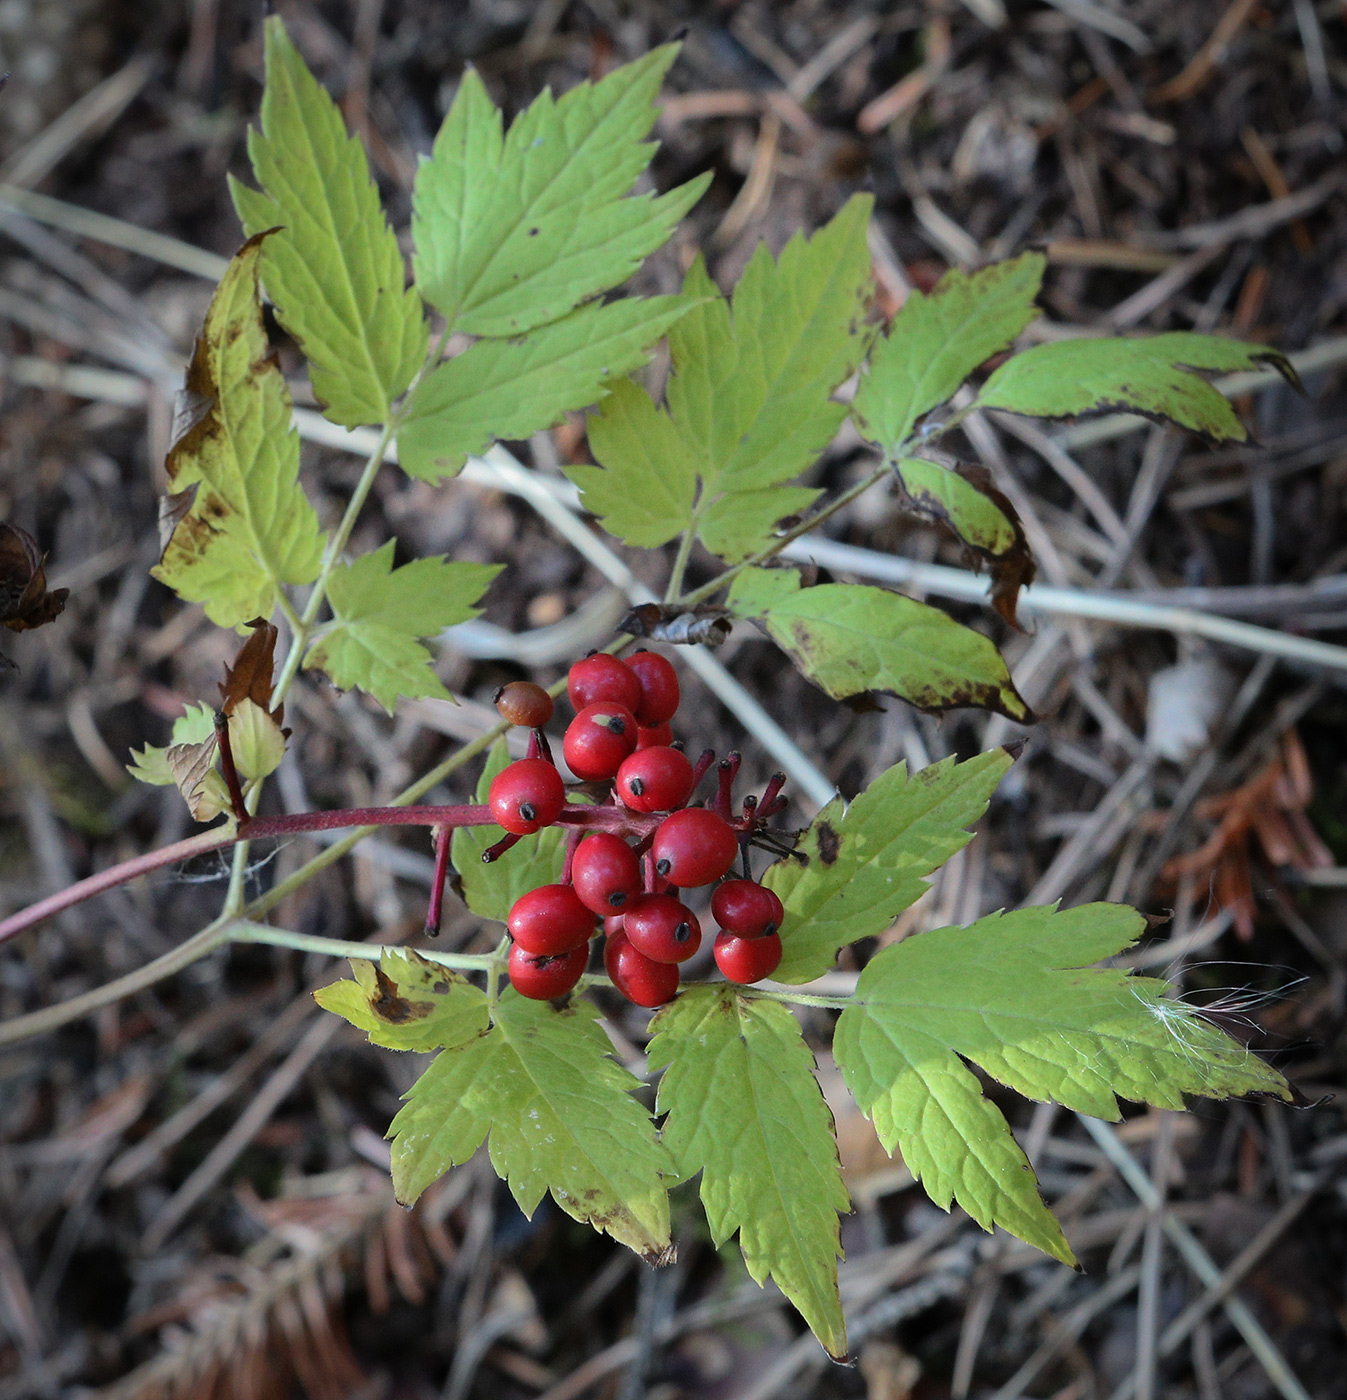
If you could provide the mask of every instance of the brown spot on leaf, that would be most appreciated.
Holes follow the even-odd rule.
[[[839,857],[841,841],[840,835],[829,822],[820,822],[815,829],[815,833],[820,859],[825,866],[832,866]]]
[[[426,1018],[435,1010],[433,1002],[413,1002],[401,995],[396,985],[376,963],[375,972],[378,994],[369,998],[370,1010],[386,1023],[399,1025]]]

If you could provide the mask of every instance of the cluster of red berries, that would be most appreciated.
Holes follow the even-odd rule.
[[[540,886],[520,896],[509,912],[509,978],[518,992],[534,999],[553,999],[571,991],[587,968],[590,940],[602,919],[605,968],[615,987],[637,1006],[656,1007],[671,1000],[679,987],[679,967],[698,951],[703,936],[698,918],[679,897],[679,891],[715,884],[710,910],[719,927],[712,952],[726,978],[745,985],[770,975],[781,961],[782,904],[774,892],[748,878],[726,878],[741,856],[747,877],[747,846],[763,822],[783,806],[781,774],[774,777],[760,799],[746,797],[737,817],[730,802],[738,754],[718,763],[718,791],[706,807],[687,805],[716,758],[709,750],[694,764],[673,739],[670,723],[681,699],[676,673],[664,656],[640,650],[624,660],[598,652],[570,667],[567,695],[577,714],[566,730],[562,749],[569,769],[585,783],[613,784],[598,805],[567,805],[567,794],[542,728],[554,713],[551,697],[532,682],[513,682],[497,693],[496,704],[504,719],[533,730],[528,756],[505,767],[491,783],[488,799],[493,818],[509,834],[486,854],[492,859],[519,839],[559,822],[570,827],[562,882]]]

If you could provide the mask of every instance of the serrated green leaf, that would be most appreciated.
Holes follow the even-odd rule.
[[[188,372],[181,406],[189,423],[173,444],[166,461],[170,493],[191,504],[176,523],[159,564],[150,572],[189,602],[200,602],[213,622],[230,628],[273,613],[281,583],[306,584],[319,575],[324,539],[316,515],[298,482],[299,444],[291,423],[291,398],[270,351],[262,321],[257,272],[264,237],[249,240],[231,262],[211,302]]]
[[[565,836],[562,828],[554,826],[525,837],[489,866],[483,865],[482,854],[505,835],[502,829],[494,826],[455,828],[451,840],[451,860],[462,881],[462,897],[470,909],[480,917],[504,923],[516,898],[540,885],[559,882],[563,867]],[[493,746],[476,790],[476,801],[487,802],[491,781],[511,760],[503,738]]]
[[[347,426],[385,422],[393,402],[425,362],[428,334],[418,293],[407,287],[403,257],[380,204],[361,143],[349,134],[334,101],[310,72],[276,16],[265,24],[266,79],[261,110],[261,130],[249,129],[248,149],[260,192],[230,179],[235,206],[248,235],[279,227],[265,249],[261,276],[282,324],[296,338],[309,362],[312,386],[328,418]]]
[[[813,1059],[794,1016],[780,1003],[742,996],[732,987],[690,988],[655,1017],[648,1052],[651,1069],[667,1066],[659,1087],[657,1112],[666,1114],[661,1136],[684,1180],[701,1170],[700,1194],[717,1247],[737,1231],[748,1272],[760,1284],[770,1275],[801,1313],[828,1353],[840,1360],[847,1351],[845,1323],[838,1293],[837,1260],[841,1252],[837,1212],[848,1209],[850,1199],[842,1182],[832,1118],[813,1072]]]
[[[1272,367],[1296,384],[1296,377],[1285,357],[1270,347],[1187,332],[1178,332],[1141,338],[1106,338],[1059,341],[1036,346],[1010,359],[991,375],[978,397],[978,406],[1002,409],[1031,416],[1062,417],[1122,409],[1169,421],[1216,441],[1245,441],[1248,434],[1225,397],[1191,370],[1230,371]]]
[[[949,399],[977,367],[1010,344],[1039,313],[1035,303],[1046,261],[1042,254],[1031,252],[967,275],[955,269],[947,272],[929,295],[914,290],[894,318],[888,334],[877,342],[853,404],[853,412],[861,432],[893,454],[909,436],[917,418]]]
[[[355,980],[343,979],[313,992],[317,1003],[367,1033],[372,1044],[395,1050],[424,1052],[458,1046],[486,1033],[489,1027],[488,1003],[484,994],[454,972],[419,955],[413,949],[384,949],[378,963],[353,959],[350,964]]]
[[[1110,1120],[1119,1117],[1116,1095],[1170,1109],[1182,1108],[1184,1093],[1219,1097],[1256,1091],[1290,1096],[1281,1076],[1186,1005],[1168,998],[1165,982],[1089,965],[1129,947],[1146,927],[1141,914],[1120,906],[1096,904],[1061,911],[1042,907],[989,916],[966,928],[947,928],[919,934],[881,951],[860,975],[854,1004],[844,1011],[835,1030],[834,1055],[859,1106],[870,1116],[887,1151],[896,1147],[936,1203],[946,1209],[953,1198],[987,1229],[1000,1225],[1068,1263],[1073,1257],[999,1111],[985,1100],[964,1059],[1025,1096]]]
[[[748,569],[737,575],[727,601],[734,616],[759,620],[771,637],[791,656],[803,674],[837,700],[872,690],[890,692],[924,710],[937,712],[954,707],[977,706],[1023,722],[1032,714],[1016,690],[1001,655],[987,637],[959,624],[938,609],[876,587],[836,583],[800,589],[798,571]],[[795,589],[774,578],[769,584],[761,575],[769,573],[795,578]]]
[[[909,776],[905,762],[890,768],[849,804],[837,797],[818,814],[797,848],[809,860],[806,866],[788,858],[770,867],[761,881],[781,898],[787,914],[782,929],[783,961],[773,977],[787,983],[809,982],[829,970],[841,946],[881,933],[928,889],[925,877],[966,845],[973,835],[967,828],[982,816],[994,789],[1014,761],[1005,749],[994,749],[959,764],[951,757]]]
[[[902,458],[894,468],[905,492],[917,509],[930,518],[944,523],[968,545],[989,555],[1000,555],[1012,549],[1017,541],[1017,530],[1011,518],[988,496],[955,470],[922,458]]]
[[[710,550],[732,561],[750,556],[768,540],[776,521],[813,501],[817,491],[783,485],[810,465],[834,435],[846,412],[831,396],[862,359],[872,333],[862,318],[870,288],[870,265],[866,234],[872,201],[857,195],[811,240],[796,234],[776,260],[760,246],[736,286],[732,304],[721,297],[698,258],[684,280],[683,296],[699,301],[669,334],[673,369],[667,389],[667,417],[636,387],[607,404],[591,435],[591,448],[602,469],[582,467],[569,472],[607,528],[629,543],[656,544],[692,528]],[[647,445],[634,456],[627,449],[642,438]],[[690,494],[693,478],[700,483],[694,500]]]
[[[508,988],[495,1007],[491,1032],[456,1048],[443,1050],[410,1092],[391,1126],[393,1179],[398,1201],[410,1205],[429,1184],[450,1168],[467,1160],[488,1136],[491,1161],[526,1216],[531,1216],[546,1191],[573,1218],[590,1223],[654,1262],[666,1262],[670,1253],[668,1198],[663,1178],[669,1168],[668,1155],[656,1140],[648,1113],[631,1094],[641,1084],[610,1057],[611,1046],[592,1003],[577,998],[559,1013],[549,1003],[527,1000]]]
[[[134,762],[125,766],[132,777],[146,784],[160,786],[173,786],[176,780],[167,762],[167,748],[182,744],[199,744],[214,736],[214,710],[204,703],[187,705],[184,713],[175,720],[169,746],[147,745],[142,751],[131,750]]]
[[[655,144],[643,142],[658,113],[651,104],[678,47],[668,44],[615,71],[596,84],[583,83],[556,101],[547,90],[503,133],[502,118],[474,69],[467,69],[428,159],[418,168],[414,191],[415,276],[422,294],[455,330],[478,336],[514,336],[560,318],[581,303],[625,281],[651,251],[663,244],[709,183],[709,173],[663,196],[623,197],[654,155]]]
[[[342,689],[358,687],[373,695],[391,714],[399,697],[450,696],[432,669],[432,654],[416,639],[436,635],[444,628],[477,616],[476,603],[502,566],[447,561],[441,555],[420,559],[393,569],[395,543],[391,542],[331,571],[327,598],[335,617],[305,656],[305,668],[320,668]]]
[[[457,474],[468,456],[480,450],[493,438],[520,439],[559,423],[567,411],[583,408],[605,396],[605,381],[647,362],[651,348],[689,308],[683,297],[626,298],[608,305],[590,305],[516,340],[481,340],[422,379],[410,397],[407,414],[397,433],[399,460],[408,474],[431,482]]]

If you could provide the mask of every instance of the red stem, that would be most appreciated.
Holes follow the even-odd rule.
[[[444,826],[434,828],[435,864],[430,898],[425,923],[425,933],[431,937],[438,936],[441,926],[444,889],[449,865],[451,828]]]
[[[221,768],[230,797],[234,817],[241,827],[248,825],[250,814],[247,809],[233,753],[227,715],[217,712],[214,719],[214,727],[220,756]]]

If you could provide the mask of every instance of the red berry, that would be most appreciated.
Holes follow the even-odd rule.
[[[637,899],[624,913],[624,932],[631,945],[651,960],[662,963],[681,963],[693,956],[701,945],[700,921],[680,901],[667,894],[650,894]]]
[[[499,713],[509,724],[532,728],[540,728],[550,721],[554,712],[554,704],[551,696],[541,687],[531,682],[517,681],[506,684],[495,693],[494,700]]]
[[[741,938],[727,931],[717,934],[713,947],[714,958],[723,975],[730,981],[742,984],[751,984],[769,976],[779,966],[782,956],[781,940],[776,933],[754,938]]]
[[[519,994],[535,1000],[549,1000],[561,997],[573,989],[584,972],[588,959],[588,947],[583,945],[565,954],[546,956],[530,954],[517,944],[511,948],[508,961],[508,974],[511,983]]]
[[[738,879],[727,881],[717,887],[712,897],[711,906],[712,915],[723,929],[742,938],[755,938],[779,931],[784,917],[784,910],[781,901],[773,891],[751,880]]]
[[[680,687],[675,669],[666,658],[656,653],[641,650],[626,658],[625,664],[637,676],[640,688],[640,698],[634,710],[640,725],[651,726],[670,720],[677,710],[680,699]]]
[[[617,772],[615,785],[618,796],[625,805],[635,811],[645,813],[669,811],[679,808],[687,801],[693,786],[693,768],[683,751],[669,747],[653,747],[636,751],[624,760]]]
[[[613,702],[634,713],[641,700],[641,682],[624,661],[606,653],[597,653],[573,664],[568,675],[568,698],[577,712],[600,701]]]
[[[540,758],[518,760],[500,771],[490,783],[488,801],[494,820],[508,832],[517,835],[528,835],[554,823],[562,811],[566,795],[561,777],[554,765]]]
[[[547,884],[536,888],[519,897],[511,908],[507,922],[509,932],[519,946],[535,956],[555,956],[568,953],[586,944],[594,930],[595,916],[581,901],[571,885]]]
[[[639,860],[630,846],[616,834],[600,832],[588,835],[576,849],[571,870],[573,887],[582,903],[597,915],[608,916],[621,909],[640,892],[642,883]]]
[[[688,808],[674,812],[661,823],[653,836],[652,851],[656,871],[677,888],[701,886],[721,878],[732,866],[738,853],[738,840],[732,828],[718,815],[704,808]]]
[[[603,933],[608,938],[623,936],[625,919],[621,914],[605,916],[603,920]]]
[[[612,779],[622,762],[635,748],[637,732],[636,722],[628,709],[613,702],[601,701],[585,707],[568,726],[563,743],[563,751],[567,764],[578,777],[588,782]]]
[[[638,727],[637,751],[653,747],[667,747],[673,743],[673,730],[668,722],[651,727]]]
[[[630,1001],[639,1006],[653,1008],[667,1003],[677,994],[680,973],[676,964],[655,962],[638,951],[624,935],[607,939],[604,955],[605,968],[616,989]]]

